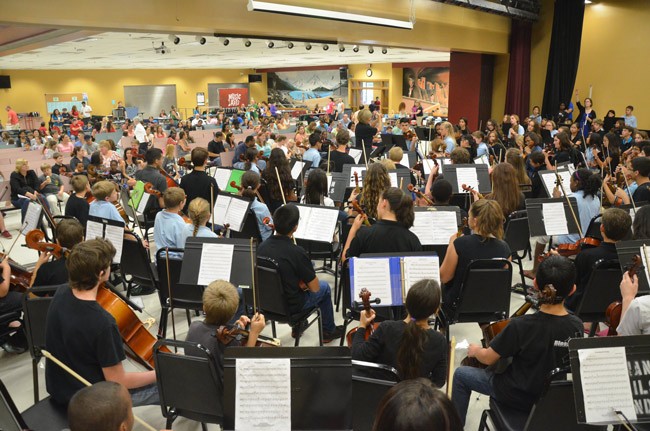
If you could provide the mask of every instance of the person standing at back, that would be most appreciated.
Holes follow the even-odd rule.
[[[186,202],[183,208],[183,212],[187,214],[188,208],[191,201],[197,197],[201,197],[213,205],[216,201],[217,196],[220,190],[215,179],[207,174],[205,170],[208,160],[209,151],[201,147],[195,147],[191,153],[191,160],[194,167],[192,171],[181,178],[180,187],[185,191],[186,197]]]

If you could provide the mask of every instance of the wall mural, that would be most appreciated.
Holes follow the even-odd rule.
[[[330,70],[314,70],[283,72],[271,72],[267,73],[268,93],[268,101],[285,107],[313,109],[317,107],[324,108],[328,103],[330,97],[337,99],[342,98],[346,106],[348,97],[348,80],[341,80],[339,68]]]
[[[448,111],[449,89],[449,67],[423,67],[419,68],[403,68],[403,87],[402,96],[409,112],[414,103],[421,102],[425,112],[434,115],[446,116]]]

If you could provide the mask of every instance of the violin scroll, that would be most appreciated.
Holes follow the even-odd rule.
[[[44,242],[45,236],[44,232],[38,229],[34,229],[27,233],[25,237],[25,242],[27,247],[38,251],[43,253],[47,252],[51,253],[54,257],[58,259],[64,256],[68,251],[68,250],[58,244],[54,243],[50,243]]]

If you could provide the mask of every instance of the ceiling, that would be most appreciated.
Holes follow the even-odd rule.
[[[0,51],[0,70],[23,69],[45,70],[52,69],[221,69],[255,68],[260,69],[351,64],[428,62],[449,61],[449,53],[399,48],[388,48],[387,54],[381,54],[382,47],[374,46],[374,54],[369,54],[367,46],[360,46],[358,53],[353,52],[351,45],[346,45],[344,52],[339,52],[338,46],[330,45],[328,51],[324,51],[321,44],[314,43],[310,51],[306,50],[303,42],[295,42],[294,49],[288,49],[285,41],[274,41],[274,49],[267,48],[267,40],[251,39],[251,47],[245,47],[242,39],[231,39],[229,45],[225,46],[215,37],[206,35],[207,43],[202,45],[189,35],[179,35],[181,39],[179,45],[174,45],[166,34],[106,32],[7,55]],[[168,52],[164,54],[157,53],[154,47],[160,47],[163,41]]]

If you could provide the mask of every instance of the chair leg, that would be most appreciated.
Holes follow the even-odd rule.
[[[272,332],[273,338],[275,338],[277,337],[276,330],[276,325],[274,320],[271,321],[272,328]]]
[[[322,318],[320,310],[317,310],[318,328],[319,342],[319,346],[323,347],[323,335],[322,322]]]
[[[161,312],[159,327],[158,334],[158,338],[164,339],[166,336],[169,308],[167,307],[162,307]]]
[[[207,425],[205,423],[201,422],[201,425],[202,431],[208,431]]]
[[[186,316],[188,324],[189,327],[191,324],[191,319],[190,310],[188,309],[186,309]]]
[[[478,431],[485,431],[487,427],[488,410],[484,410],[482,414],[480,422]]]
[[[40,362],[40,358],[34,358],[32,361],[33,382],[34,396],[34,404],[37,404],[39,401],[39,394],[38,373],[38,363]]]

